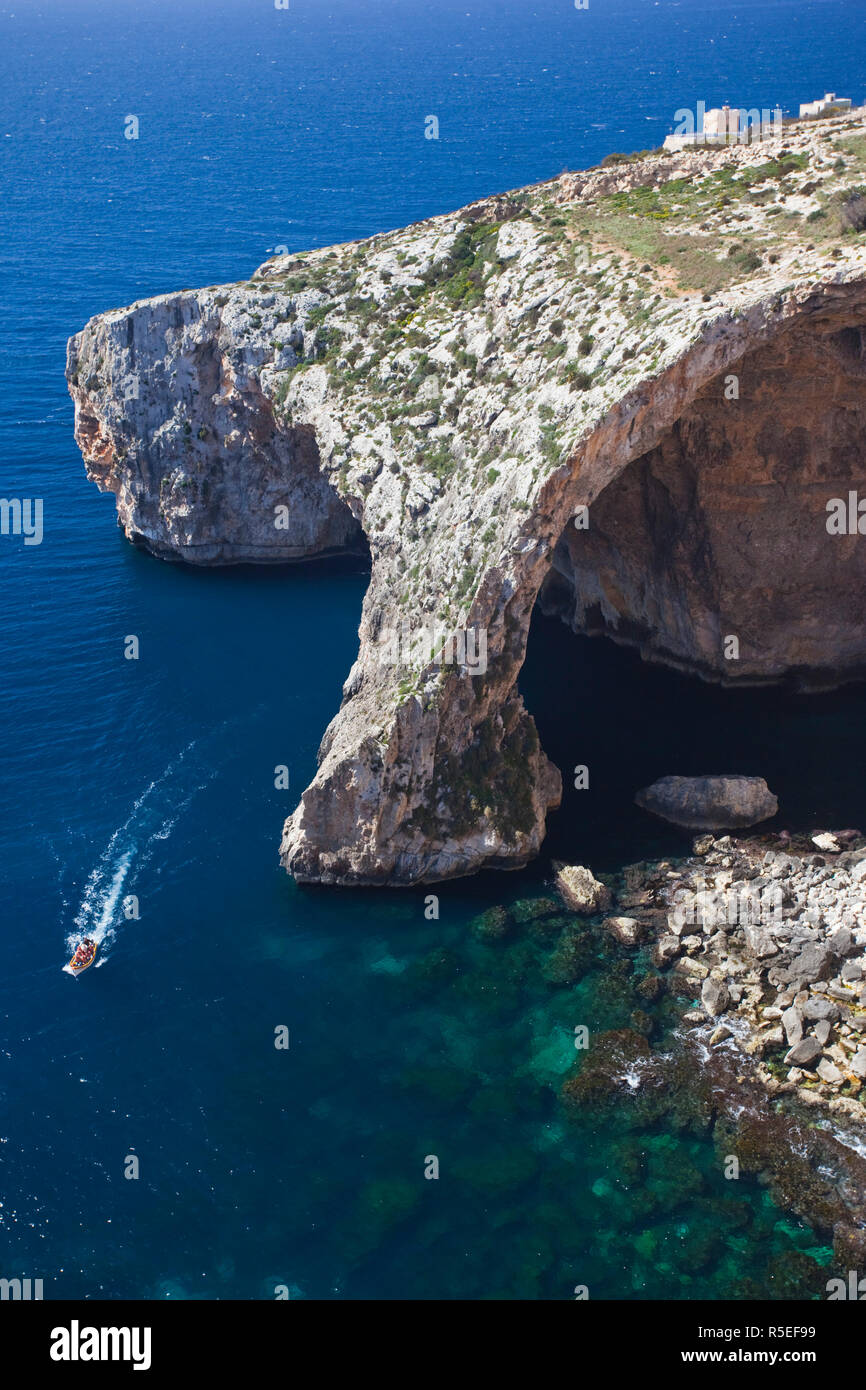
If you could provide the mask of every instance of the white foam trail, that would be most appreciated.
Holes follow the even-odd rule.
[[[169,814],[165,816],[165,808],[149,807],[153,794],[168,783],[175,784],[185,759],[195,745],[195,739],[169,764],[161,775],[150,783],[136,800],[128,817],[112,834],[106,847],[88,876],[72,929],[66,939],[66,947],[72,954],[84,936],[90,936],[102,949],[99,964],[104,961],[106,948],[116,939],[115,916],[131,871],[138,873],[149,861],[158,842],[167,840],[183,812],[195,796],[216,774],[216,769],[210,769],[204,779],[197,778],[194,786],[180,789],[173,798]]]

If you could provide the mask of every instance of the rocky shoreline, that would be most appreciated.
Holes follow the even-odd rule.
[[[828,1235],[839,1268],[858,1268],[866,1257],[866,840],[857,830],[803,836],[781,833],[735,837],[699,835],[688,858],[628,865],[620,874],[597,878],[582,866],[560,866],[556,882],[564,902],[648,968],[638,987],[645,998],[673,997],[681,1011],[673,1050],[653,1050],[637,1014],[630,1027],[596,1037],[579,1068],[562,1089],[566,1105],[581,1107],[630,1095],[637,1116],[711,1130],[721,1162],[731,1156],[769,1188],[775,1201]]]
[[[603,924],[624,945],[651,944],[653,966],[693,988],[696,1006],[684,1012],[684,1023],[696,1027],[714,1021],[710,1046],[732,1039],[770,1095],[796,1095],[799,1102],[866,1125],[866,837],[854,830],[796,838],[784,833],[745,838],[698,836],[689,859],[628,865],[613,889],[599,883],[587,870],[572,866],[559,870],[559,888],[572,910],[591,912],[614,900],[621,915],[605,917]]]

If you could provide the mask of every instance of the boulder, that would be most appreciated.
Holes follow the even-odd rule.
[[[805,1036],[785,1055],[785,1063],[790,1066],[805,1067],[811,1066],[822,1056],[822,1047],[814,1037]]]
[[[654,946],[652,956],[652,962],[656,968],[662,968],[678,957],[681,952],[681,945],[679,939],[673,935],[663,935]]]
[[[796,984],[801,988],[818,981],[827,979],[833,972],[834,957],[826,946],[813,944],[804,947],[785,970],[780,973],[787,982]]]
[[[701,989],[701,999],[704,1009],[711,1018],[715,1018],[721,1015],[728,1008],[730,1001],[730,995],[725,981],[716,979],[711,976],[704,980]]]
[[[860,1046],[850,1061],[850,1069],[855,1076],[860,1079],[866,1079],[866,1047]]]
[[[817,1074],[825,1083],[833,1085],[841,1083],[844,1078],[842,1073],[834,1063],[827,1058],[823,1058],[816,1068]]]
[[[747,948],[759,961],[779,954],[779,948],[767,927],[748,921],[744,927],[744,934]]]
[[[683,957],[678,960],[674,966],[674,971],[679,974],[695,979],[705,980],[710,973],[708,967],[697,961],[689,957]]]
[[[803,1026],[801,1014],[798,1009],[792,1006],[786,1009],[781,1016],[781,1022],[785,1032],[788,1044],[792,1047],[799,1043],[803,1036]]]
[[[574,912],[585,915],[592,915],[606,910],[610,905],[610,893],[606,886],[597,880],[589,870],[583,866],[563,866],[556,875],[557,886],[567,906]]]
[[[829,948],[836,956],[842,958],[850,954],[853,950],[858,949],[851,930],[846,927],[839,927],[828,942]]]
[[[612,934],[622,945],[631,947],[639,945],[642,934],[642,924],[636,919],[628,917],[612,916],[604,919],[602,926]]]
[[[811,838],[816,847],[824,852],[834,853],[839,853],[842,847],[835,835],[831,833],[821,833],[812,836]]]
[[[803,1016],[810,1021],[826,1020],[832,1023],[839,1019],[840,1013],[839,1007],[833,1001],[822,996],[811,996],[802,1004],[801,1011]]]
[[[635,802],[644,809],[683,828],[698,830],[732,829],[750,826],[774,816],[778,810],[778,802],[763,778],[742,776],[713,776],[691,777],[668,776],[637,792]]]

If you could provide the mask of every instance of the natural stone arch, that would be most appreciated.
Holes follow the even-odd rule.
[[[270,261],[244,283],[156,298],[97,317],[70,342],[68,377],[76,404],[77,434],[94,480],[115,492],[124,530],[157,553],[211,563],[305,557],[364,531],[373,564],[361,621],[359,654],[322,745],[319,771],[283,831],[282,862],[302,881],[405,884],[524,862],[537,851],[560,785],[516,688],[532,610],[552,565],[581,579],[573,620],[643,644],[647,654],[720,676],[712,581],[688,621],[676,621],[677,570],[694,568],[696,552],[681,544],[667,576],[652,546],[652,507],[632,507],[650,583],[642,594],[637,563],[619,595],[599,595],[598,576],[615,567],[608,531],[634,488],[693,517],[697,455],[719,434],[699,400],[750,357],[782,349],[788,331],[817,335],[854,384],[859,367],[866,247],[832,220],[851,192],[853,173],[806,127],[789,131],[773,159],[759,149],[692,152],[564,177],[361,243]],[[392,668],[380,662],[380,637],[407,616],[488,634],[484,679],[439,659]],[[290,491],[297,528],[278,555],[259,533],[280,493]],[[819,196],[822,233],[813,245],[798,215],[782,219],[766,184],[784,201]],[[563,535],[581,506],[596,510],[590,546],[561,565]],[[856,668],[861,638],[850,624],[833,659],[833,678]],[[784,672],[756,654],[740,675],[776,679]],[[781,454],[806,460],[808,441],[792,426]],[[744,218],[725,211],[735,197],[747,204],[750,247],[739,244]],[[779,454],[766,422],[753,433],[770,461]],[[817,658],[805,646],[781,664],[798,672]]]
[[[481,698],[471,691],[470,678],[431,667],[424,694],[401,701],[371,661],[372,637],[388,611],[387,559],[373,551],[373,575],[361,627],[361,652],[346,690],[346,700],[323,740],[320,770],[283,832],[282,857],[286,867],[303,881],[408,883],[452,876],[486,866],[519,866],[538,850],[544,834],[544,816],[560,799],[560,778],[538,745],[534,724],[516,689],[533,605],[565,534],[577,549],[592,532],[575,531],[571,520],[583,504],[605,517],[627,470],[642,474],[684,421],[707,419],[728,374],[742,364],[745,381],[751,380],[763,353],[777,366],[816,339],[826,369],[848,362],[847,386],[856,396],[860,362],[850,334],[866,317],[866,287],[858,282],[847,286],[822,286],[801,300],[773,298],[711,324],[667,371],[626,396],[593,430],[565,464],[542,483],[524,520],[504,527],[501,561],[484,575],[471,606],[469,621],[487,626],[490,675]],[[505,818],[496,824],[488,813],[497,777],[508,777],[514,757],[523,759],[521,805],[527,819],[509,827]],[[775,651],[750,656],[748,677],[776,679],[805,664]],[[704,674],[723,674],[721,649],[713,668],[706,640],[689,660],[661,650],[658,656]],[[866,586],[859,551],[850,566],[861,596]],[[816,533],[826,542],[821,494],[813,520]],[[485,772],[477,786],[471,781],[483,755]],[[468,825],[465,811],[475,803],[477,819]],[[436,583],[435,553],[431,558],[430,583]],[[772,414],[772,392],[764,406]]]

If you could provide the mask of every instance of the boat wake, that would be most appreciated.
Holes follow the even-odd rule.
[[[133,896],[135,885],[158,845],[166,840],[187,806],[215,775],[215,770],[194,756],[197,740],[193,740],[139,796],[126,820],[115,830],[87,879],[72,927],[66,937],[66,948],[70,957],[85,936],[97,943],[99,954],[93,968],[104,966],[122,922],[136,918]],[[170,812],[166,810],[166,795],[170,793]],[[75,976],[68,964],[62,968]]]

